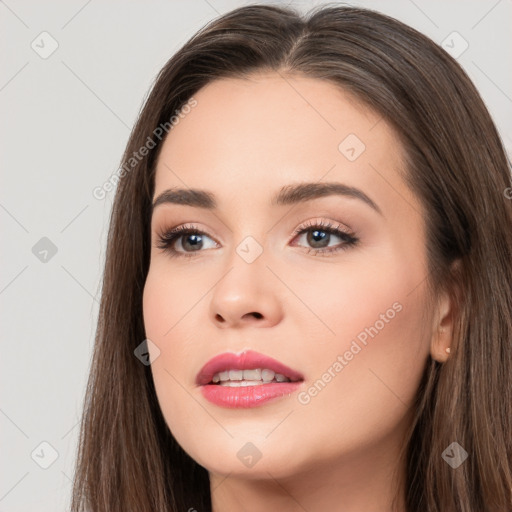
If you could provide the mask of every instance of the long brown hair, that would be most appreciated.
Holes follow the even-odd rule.
[[[156,396],[150,369],[133,355],[145,337],[142,309],[142,294],[150,259],[150,220],[156,160],[165,137],[155,137],[156,127],[164,126],[197,91],[216,78],[243,77],[261,70],[312,77],[329,81],[356,96],[395,128],[406,151],[407,172],[403,177],[426,209],[428,268],[426,279],[433,296],[447,288],[456,300],[457,315],[452,352],[446,364],[429,358],[414,406],[414,417],[403,451],[406,474],[404,483],[407,512],[504,512],[512,509],[512,199],[510,163],[494,124],[478,92],[458,63],[427,37],[393,18],[371,10],[325,4],[302,16],[293,9],[266,5],[240,7],[207,24],[167,62],[157,77],[129,139],[123,158],[110,221],[99,318],[82,420],[71,508],[75,511],[107,512],[212,510],[207,470],[191,459],[176,442],[165,423]],[[457,469],[446,463],[441,454],[455,441],[469,454]],[[155,145],[143,159],[130,160],[150,138]]]

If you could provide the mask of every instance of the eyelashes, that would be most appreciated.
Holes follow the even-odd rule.
[[[309,248],[308,253],[312,252],[321,253],[327,253],[336,252],[340,250],[345,250],[350,247],[355,245],[360,240],[355,237],[354,233],[348,231],[341,225],[334,226],[333,223],[321,221],[312,221],[301,226],[294,231],[294,238],[305,233],[311,233],[315,236],[318,236],[318,233],[326,233],[330,240],[330,236],[334,235],[342,239],[344,243],[336,247],[314,248]],[[325,240],[325,236],[320,238]]]
[[[189,253],[176,250],[174,246],[176,241],[184,237],[193,235],[196,239],[195,243],[201,243],[203,235],[210,238],[206,233],[196,228],[192,225],[183,225],[172,229],[164,231],[164,233],[158,235],[158,242],[157,247],[168,253],[172,256],[187,257],[194,257],[201,250],[196,250]]]
[[[326,239],[329,244],[333,235],[341,239],[342,243],[334,247],[306,247],[306,252],[316,255],[325,255],[339,252],[354,246],[360,241],[353,233],[348,231],[341,225],[334,225],[330,222],[316,221],[297,228],[293,234],[293,240],[305,234],[311,233],[311,236],[306,237],[308,243],[321,245]],[[157,243],[156,247],[164,251],[173,257],[193,257],[203,252],[204,236],[208,239],[213,240],[207,233],[196,228],[192,225],[182,225],[172,229],[166,230],[157,235]],[[186,246],[193,247],[192,251],[183,250]],[[182,250],[175,249],[178,241],[181,246]],[[218,244],[214,241],[213,245],[214,247]]]

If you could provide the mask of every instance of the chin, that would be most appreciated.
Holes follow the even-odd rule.
[[[295,447],[295,453],[286,446],[278,436],[271,440],[266,438],[263,434],[249,435],[251,434],[236,435],[232,438],[224,432],[225,440],[206,436],[202,434],[199,442],[193,444],[190,439],[181,445],[188,455],[209,472],[216,474],[235,476],[251,479],[267,479],[271,476],[277,478],[282,478],[292,475],[299,464],[299,460],[294,460],[298,454]]]

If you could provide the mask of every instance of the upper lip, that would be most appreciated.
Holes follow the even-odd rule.
[[[196,385],[202,385],[209,384],[216,373],[232,369],[249,369],[266,368],[283,375],[293,381],[301,381],[305,379],[299,372],[292,369],[280,362],[266,355],[250,350],[246,350],[241,353],[237,354],[230,352],[226,352],[218,355],[209,360],[201,369],[196,376]]]

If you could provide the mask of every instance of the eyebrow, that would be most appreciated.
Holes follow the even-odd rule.
[[[290,205],[295,204],[319,198],[334,195],[338,195],[358,199],[365,203],[381,215],[383,215],[381,210],[377,204],[367,195],[360,189],[335,182],[319,183],[303,183],[292,185],[288,185],[281,188],[271,200],[271,206]],[[173,188],[164,191],[157,197],[152,206],[153,211],[158,205],[170,203],[173,204],[184,205],[212,210],[218,209],[218,205],[216,200],[214,194],[206,190],[194,189]]]

